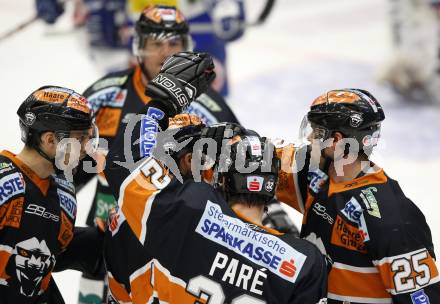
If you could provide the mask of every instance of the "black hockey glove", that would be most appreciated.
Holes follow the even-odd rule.
[[[239,124],[233,123],[223,122],[225,123],[220,123],[209,126],[202,129],[201,134],[201,138],[210,138],[214,140],[217,144],[216,155],[210,155],[207,153],[210,159],[214,160],[215,162],[219,161],[222,151],[223,145],[224,140],[229,140],[236,136],[244,133],[246,129]]]
[[[215,77],[214,66],[211,55],[205,53],[181,52],[168,58],[162,67],[160,72],[147,86],[145,94],[162,102],[166,109],[168,116],[172,117],[180,113],[188,107],[190,103],[196,99],[201,94],[206,91],[208,87]]]

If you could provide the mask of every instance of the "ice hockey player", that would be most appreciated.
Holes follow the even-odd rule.
[[[107,72],[119,70],[128,66],[130,59],[130,43],[132,36],[133,24],[137,17],[147,5],[163,5],[174,6],[180,9],[188,19],[191,29],[191,34],[196,50],[202,52],[208,52],[214,57],[217,77],[211,86],[224,97],[228,94],[227,64],[227,55],[226,48],[227,44],[241,38],[249,22],[246,18],[243,0],[203,0],[199,1],[185,0],[74,0],[75,7],[74,11],[74,24],[85,25],[89,46],[88,50],[94,63],[99,69]],[[37,15],[48,24],[53,24],[64,11],[65,0],[36,0]],[[268,17],[272,1],[268,0],[263,11],[262,15]],[[261,24],[265,18],[261,18],[254,24]]]
[[[246,26],[250,23],[246,18],[245,9],[245,1],[239,0],[202,0],[198,1],[186,0],[126,0],[131,12],[138,12],[148,4],[153,2],[176,6],[185,14],[189,23],[191,31],[191,36],[194,41],[194,50],[198,52],[207,52],[212,56],[216,67],[216,78],[211,86],[223,96],[227,96],[229,92],[227,65],[227,45],[241,38],[246,30]],[[265,8],[270,4],[267,3],[264,10],[269,14],[270,8]],[[258,20],[258,22],[263,22],[263,20]]]
[[[359,89],[343,89],[328,91],[314,100],[304,121],[302,135],[313,144],[298,148],[288,145],[278,151],[282,161],[282,168],[277,195],[278,200],[288,203],[304,214],[301,237],[313,242],[334,262],[328,280],[328,303],[390,303],[407,304],[440,303],[439,273],[435,263],[435,256],[430,230],[422,213],[414,203],[404,195],[397,182],[388,176],[383,169],[369,159],[380,135],[380,126],[385,117],[383,109],[377,100],[369,92]]]
[[[169,118],[180,112],[202,91],[207,88],[213,75],[212,59],[204,53],[180,53],[171,57],[164,65],[159,75],[148,84],[147,92],[153,99],[142,111],[143,115],[131,137],[131,156],[123,154],[127,147],[121,144],[127,140],[120,134],[108,153],[105,174],[118,202],[118,210],[107,232],[105,255],[109,273],[110,303],[144,303],[151,302],[184,303],[286,303],[314,304],[320,302],[325,295],[327,271],[325,260],[317,248],[309,242],[264,227],[261,223],[264,206],[274,195],[278,177],[279,163],[271,143],[266,141],[255,132],[237,127],[229,128],[234,134],[224,137],[225,124],[201,130],[201,138],[212,140],[218,144],[211,159],[218,159],[221,144],[225,139],[231,150],[230,167],[217,175],[217,189],[207,183],[186,179],[183,183],[165,170],[161,163],[144,148],[147,140],[149,144],[159,144],[159,128],[166,129]],[[183,153],[179,160],[180,169],[186,173],[195,154]],[[255,170],[248,173],[240,173],[236,168],[240,158],[236,155],[242,155],[247,168],[250,163],[256,164]],[[137,163],[135,167],[126,164],[130,157]],[[240,145],[247,142],[246,150],[240,150]],[[146,129],[150,130],[148,136],[140,136]],[[268,159],[264,162],[263,155],[268,155]],[[182,92],[179,96],[174,95],[176,91]],[[195,92],[191,98],[188,91]],[[269,170],[262,170],[265,164]]]
[[[66,178],[60,169],[64,169],[63,165],[75,163],[75,157],[83,159],[87,142],[94,137],[92,111],[84,97],[70,89],[54,86],[44,86],[35,91],[22,103],[17,111],[24,148],[16,155],[4,149],[0,154],[0,303],[64,303],[52,278],[51,273],[60,256],[65,252],[74,236],[74,227],[77,207],[73,183]],[[65,268],[71,268],[72,262],[64,260]],[[67,144],[65,139],[70,139],[78,144]],[[65,154],[59,153],[66,150]]]
[[[191,49],[191,40],[188,25],[180,11],[173,7],[149,6],[143,11],[135,25],[135,36],[133,44],[133,51],[139,63],[134,69],[112,73],[104,77],[89,87],[84,94],[91,104],[95,113],[100,136],[108,141],[109,148],[117,134],[123,130],[132,117],[150,101],[149,97],[144,94],[145,87],[151,79],[157,75],[165,59],[174,53]],[[190,111],[201,117],[205,124],[210,124],[220,121],[238,122],[236,118],[221,96],[209,88],[207,94],[203,94],[193,103]],[[112,194],[102,173],[99,177],[93,206],[88,217],[87,224],[93,226],[95,221],[102,229],[107,219],[108,212],[115,204]],[[80,303],[84,297],[101,297],[104,291],[103,275],[97,278],[84,274],[80,289]],[[80,172],[76,177],[76,185],[80,188],[95,176],[91,174],[84,174]]]

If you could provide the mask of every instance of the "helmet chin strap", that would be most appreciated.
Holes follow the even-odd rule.
[[[39,144],[35,144],[31,147],[36,151],[45,159],[51,163],[54,171],[56,175],[62,174],[63,170],[59,169],[56,164],[55,161],[55,157],[51,158],[40,148]]]
[[[57,174],[63,171],[59,169],[58,169],[55,163],[55,158],[50,158],[39,146],[35,146],[33,147],[40,155],[51,163],[54,170],[56,174]]]

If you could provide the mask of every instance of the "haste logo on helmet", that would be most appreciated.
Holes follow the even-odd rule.
[[[48,89],[40,90],[34,93],[33,94],[36,99],[42,102],[53,103],[62,103],[67,102],[66,105],[69,108],[75,109],[88,114],[92,111],[86,99],[82,96],[72,90],[60,88],[50,88]]]

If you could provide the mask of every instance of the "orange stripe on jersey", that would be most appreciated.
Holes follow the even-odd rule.
[[[145,94],[146,87],[145,86],[142,82],[142,72],[139,66],[138,65],[135,69],[133,77],[133,84],[139,98],[146,104],[151,100],[151,98]]]
[[[311,208],[314,201],[314,197],[309,193],[308,193],[305,205],[303,218],[302,219],[302,224],[305,225],[307,223],[308,213]]]
[[[335,183],[330,177],[330,182],[329,186],[328,197],[334,194],[357,188],[366,186],[372,184],[382,184],[387,182],[387,177],[382,168],[380,170],[374,173],[368,174],[350,181]]]
[[[102,136],[106,136],[113,137],[115,136],[119,127],[121,114],[122,114],[122,110],[119,108],[103,108],[98,111],[96,118],[96,123],[99,130],[99,134]]]
[[[61,245],[61,249],[65,249],[67,246],[71,241],[74,235],[73,231],[74,229],[73,224],[68,218],[65,214],[64,211],[61,211],[60,222],[60,228],[58,236],[58,241],[59,241]]]
[[[328,292],[333,294],[350,297],[371,298],[376,298],[381,299],[386,298],[390,298],[390,296],[386,291],[385,287],[381,280],[379,273],[360,272],[344,269],[332,268],[329,274],[328,281]],[[367,302],[370,303],[379,303],[377,302]]]
[[[427,250],[425,248],[397,256],[383,258],[378,261],[373,261],[373,263],[379,270],[381,278],[384,283],[386,288],[390,293],[394,294],[412,291],[430,284],[436,283],[440,280],[439,273],[437,268],[435,262]]]
[[[0,245],[0,279],[6,280],[10,278],[10,276],[6,274],[6,270],[5,269],[6,267],[12,252],[12,248],[8,246],[2,245]]]
[[[145,303],[153,297],[158,298],[161,303],[163,302],[171,304],[183,304],[206,303],[206,300],[200,299],[186,291],[186,283],[182,280],[171,275],[168,270],[161,265],[157,260],[152,260],[148,264],[136,271],[130,276],[131,294],[134,303]]]
[[[130,296],[126,290],[123,284],[122,284],[117,281],[109,274],[108,278],[108,282],[111,293],[116,299],[116,300],[126,302],[132,302],[132,300]]]
[[[171,180],[166,169],[163,168],[161,164],[151,157],[144,159],[144,160],[123,182],[120,188],[120,194],[118,204],[125,218],[131,229],[138,239],[143,244],[145,240],[147,221],[156,194],[162,189],[168,185]]]
[[[181,280],[170,275],[168,271],[164,268],[155,260],[154,267],[154,288],[157,292],[158,297],[160,301],[164,301],[171,304],[185,304],[202,303],[206,303],[206,300],[200,299],[194,296],[186,291],[186,284]]]
[[[276,191],[276,198],[281,201],[287,204],[302,213],[304,211],[302,204],[301,199],[297,190],[297,186],[295,182],[296,176],[296,172],[293,172],[294,163],[295,159],[295,148],[293,144],[290,144],[281,148],[276,148],[276,152],[278,157],[281,161],[281,169],[279,173],[279,178],[278,185]]]
[[[0,208],[0,230],[5,226],[16,228],[20,227],[23,210],[24,201],[24,197],[17,197],[19,198],[13,199],[9,202],[3,204]]]
[[[133,273],[130,277],[130,281],[131,297],[134,303],[145,303],[149,302],[149,300],[153,295],[153,287],[151,281],[152,272],[151,269],[151,263],[148,264]]]
[[[38,187],[45,197],[46,195],[50,185],[50,181],[49,178],[42,179],[29,167],[23,162],[19,159],[18,159],[16,155],[6,150],[3,150],[0,154],[10,159],[22,172],[26,174],[31,181]]]
[[[151,208],[152,198],[153,200],[158,189],[150,187],[150,190],[137,182],[141,179],[148,185],[150,183],[149,178],[147,178],[140,172],[137,177],[137,178],[128,183],[124,190],[121,210],[125,217],[125,218],[131,229],[138,239],[143,243],[143,235],[145,235],[146,219],[144,216],[147,211]]]

